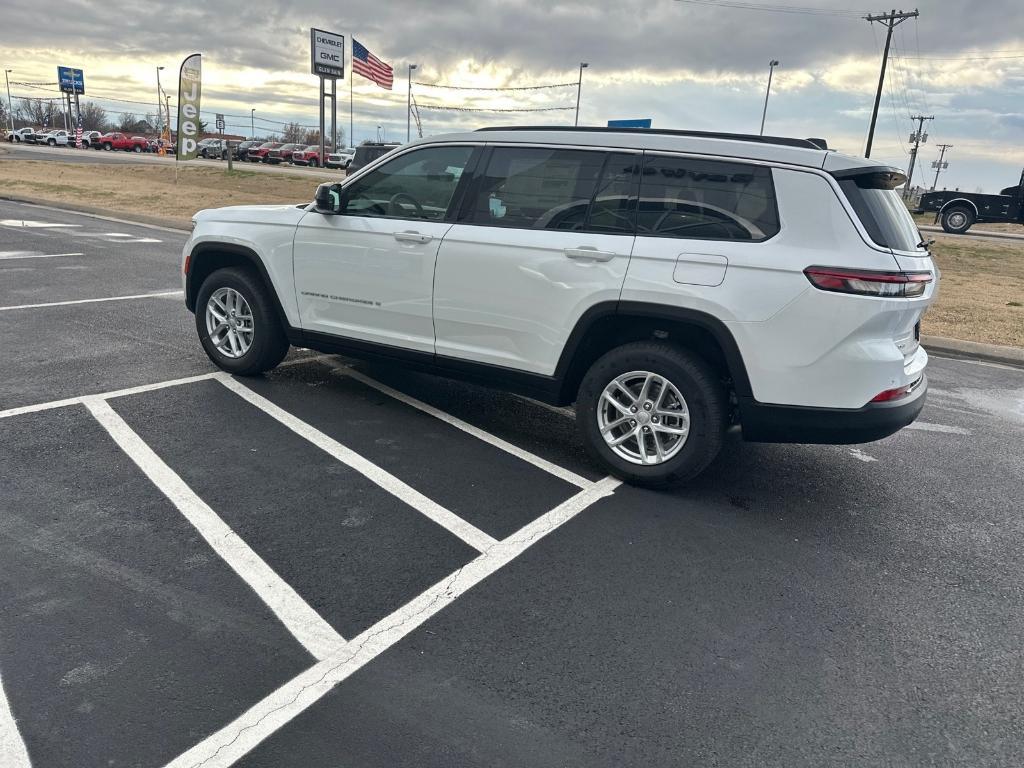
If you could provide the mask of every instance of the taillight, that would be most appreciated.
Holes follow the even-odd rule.
[[[804,273],[812,284],[820,290],[867,296],[909,298],[922,296],[928,283],[932,282],[933,276],[930,271],[916,272],[895,272],[864,270],[853,270],[841,268],[813,266],[805,269]]]

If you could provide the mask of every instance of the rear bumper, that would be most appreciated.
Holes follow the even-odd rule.
[[[839,409],[765,404],[748,397],[740,397],[741,426],[744,439],[753,442],[838,444],[866,443],[881,439],[893,434],[913,422],[924,406],[928,384],[926,376],[922,375],[921,383],[908,395],[896,401],[869,404],[859,409]]]

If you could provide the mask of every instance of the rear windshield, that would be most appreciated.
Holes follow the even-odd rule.
[[[866,173],[839,180],[840,185],[873,242],[881,246],[901,251],[917,251],[922,241],[920,232],[895,187],[905,182],[905,176],[893,173]]]

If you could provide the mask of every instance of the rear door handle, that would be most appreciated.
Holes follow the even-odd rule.
[[[404,242],[421,243],[421,244],[430,242],[433,238],[431,235],[421,233],[413,231],[401,231],[393,233],[394,238],[399,241]]]
[[[591,247],[584,246],[576,248],[565,248],[564,251],[565,256],[571,259],[582,260],[587,260],[601,262],[605,262],[609,261],[617,255],[616,252],[604,251]]]

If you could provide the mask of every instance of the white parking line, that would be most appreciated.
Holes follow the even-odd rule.
[[[851,448],[849,451],[849,455],[858,460],[867,463],[876,462],[879,460],[858,448]]]
[[[30,768],[31,765],[26,746],[19,732],[8,700],[4,691],[2,680],[0,678],[0,763],[5,768]]]
[[[78,396],[8,409],[0,412],[0,419],[25,414],[81,404],[88,399],[107,399],[126,396],[139,393],[211,379],[218,375],[217,373],[208,373],[160,382],[89,395]]]
[[[226,374],[219,374],[215,378],[228,388],[337,460],[355,470],[377,485],[481,552],[485,551],[497,543],[495,539],[469,523],[347,447],[271,402]]]
[[[0,311],[20,310],[84,304],[129,300],[179,295],[183,295],[183,291],[179,289],[143,294],[87,299],[45,303],[24,305],[17,305],[0,307]]]
[[[0,226],[16,228],[29,228],[33,229],[40,228],[76,228],[83,225],[73,224],[17,219],[1,219]]]
[[[944,433],[966,435],[971,435],[970,430],[964,428],[918,421],[915,421],[907,426],[906,429]]]
[[[612,494],[621,481],[606,477],[583,490],[483,553],[350,641],[345,649],[311,667],[266,697],[237,718],[168,764],[165,768],[228,768],[258,745],[317,701],[336,686],[410,633],[477,584],[516,558],[532,545],[573,518],[595,502]]]
[[[575,473],[531,453],[454,416],[394,389],[362,373],[335,361],[327,361],[326,364],[342,375],[352,378],[389,396],[439,419],[455,427],[532,465],[581,488],[589,488],[592,482]]]
[[[67,257],[84,256],[84,253],[70,253],[48,254],[32,251],[10,251],[6,252],[0,252],[0,260],[26,259],[35,258],[46,258]]]
[[[256,593],[315,659],[325,659],[347,647],[346,641],[234,532],[131,428],[102,398],[85,398],[83,403],[126,454],[199,532],[214,550]]]

